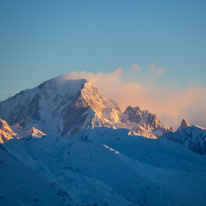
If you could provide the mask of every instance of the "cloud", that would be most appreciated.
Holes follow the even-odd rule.
[[[163,67],[159,67],[158,70],[160,71],[164,71],[167,70]]]
[[[143,69],[138,65],[131,65],[131,68],[134,70],[141,71]]]
[[[114,99],[118,90],[122,87],[122,83],[124,82],[122,77],[123,69],[120,67],[113,72],[109,72],[105,73],[104,72],[92,73],[91,72],[87,73],[85,71],[79,72],[71,72],[68,74],[62,76],[61,78],[64,79],[86,79],[91,82],[96,86],[102,95],[102,96]]]
[[[132,73],[124,72],[122,68],[120,67],[113,72],[108,72],[106,73],[102,72],[96,73],[76,72],[72,72],[64,76],[64,78],[71,79],[77,79],[84,78],[90,81],[97,87],[100,94],[105,97],[116,100],[120,106],[123,112],[128,105],[135,106],[139,106],[143,109],[151,112],[156,114],[161,121],[163,123],[176,128],[180,125],[182,118],[184,118],[188,120],[190,124],[197,124],[203,127],[206,127],[206,88],[200,85],[195,87],[189,87],[183,90],[177,89],[177,85],[173,84],[164,83],[160,86],[156,83],[165,78],[165,76],[158,75],[154,77],[159,81],[153,81],[146,79],[147,77],[144,78],[144,81],[140,81],[134,78],[134,71],[136,71],[138,77],[139,71],[135,69],[132,69]],[[150,74],[147,75],[150,77]]]
[[[150,64],[147,66],[154,70],[159,71],[165,71],[166,69],[166,68],[161,66],[161,67],[158,66],[157,68],[156,63],[151,63],[153,64]]]
[[[151,67],[149,68],[155,69],[156,65],[155,67],[155,63],[151,63],[153,64],[149,64],[148,67]]]

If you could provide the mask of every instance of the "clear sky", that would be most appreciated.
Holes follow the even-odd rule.
[[[58,1],[48,0],[0,0],[0,102],[25,89],[35,87],[44,81],[60,75],[69,73],[73,71],[82,72],[80,71],[90,72],[96,74],[99,72],[104,73],[114,72],[117,68],[121,67],[123,71],[123,76],[127,76],[127,81],[130,79],[142,83],[150,81],[153,74],[150,70],[155,68],[161,70],[164,74],[155,83],[156,87],[163,85],[171,85],[176,87],[176,91],[199,86],[206,88],[206,11],[206,0],[200,0],[100,0],[62,0]],[[131,68],[141,68],[141,73],[133,75],[131,73]]]

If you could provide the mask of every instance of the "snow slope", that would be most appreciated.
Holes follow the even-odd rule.
[[[9,206],[15,205],[16,206],[39,205],[51,205],[53,206],[74,204],[70,197],[66,192],[61,186],[62,185],[55,184],[47,179],[37,172],[33,170],[20,161],[2,145],[0,145],[0,201],[0,205]]]
[[[175,132],[170,132],[166,134],[165,134],[160,138],[167,139],[181,145],[183,145],[190,149],[192,152],[197,153],[201,155],[206,155],[206,129],[204,128],[202,128],[196,125],[191,125],[193,126],[185,126],[181,128],[183,129],[179,129]]]
[[[92,176],[92,177],[87,176],[70,167],[69,160],[69,149],[71,145],[71,142],[52,134],[48,134],[50,135],[45,136],[40,139],[39,138],[29,137],[21,139],[22,140],[14,139],[4,144],[4,147],[14,156],[20,161],[29,167],[34,171],[38,172],[42,176],[48,181],[49,181],[51,186],[59,186],[62,190],[63,195],[66,195],[69,199],[65,200],[65,205],[92,205],[90,206],[97,205],[109,205],[113,206],[118,205],[129,205],[127,206],[139,205],[126,199],[120,195],[112,188],[106,184],[102,181]],[[7,188],[5,189],[13,191],[13,188]]]
[[[119,205],[156,205],[160,206],[173,205],[206,205],[206,156],[194,153],[184,146],[171,141],[165,138],[151,139],[139,136],[127,129],[116,129],[101,127],[90,128],[81,131],[78,135],[67,139],[51,134],[40,138],[28,137],[20,140],[16,139],[10,140],[4,144],[4,147],[23,164],[42,175],[46,180],[51,181],[57,185],[61,186],[69,196],[73,202],[71,205]]]

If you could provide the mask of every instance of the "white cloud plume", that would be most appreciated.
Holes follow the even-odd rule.
[[[84,78],[91,82],[95,85],[102,96],[112,99],[116,100],[119,104],[123,112],[127,106],[139,106],[143,109],[147,109],[151,112],[157,114],[158,118],[164,123],[175,128],[179,126],[182,118],[186,118],[190,124],[197,124],[203,127],[206,127],[206,88],[200,85],[195,87],[188,87],[187,89],[181,90],[176,89],[176,85],[172,85],[164,84],[158,87],[156,84],[160,78],[165,78],[159,74],[166,69],[159,69],[163,67],[161,67],[157,70],[158,75],[155,76],[156,80],[144,79],[146,81],[139,81],[135,80],[134,76],[134,69],[133,68],[129,71],[126,74],[120,66],[118,69],[113,72],[104,73],[102,72],[96,73],[76,72],[72,72],[62,77],[69,79],[77,79]],[[136,69],[137,74],[140,72]],[[154,74],[154,70],[152,69],[153,74]]]

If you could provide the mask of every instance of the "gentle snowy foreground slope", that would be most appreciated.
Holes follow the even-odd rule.
[[[206,205],[206,156],[191,151],[188,147],[176,143],[165,138],[151,139],[135,135],[132,131],[125,129],[116,129],[100,127],[90,128],[81,131],[78,135],[67,139],[52,134],[39,138],[29,137],[21,139],[14,139],[10,140],[1,146],[1,182],[2,198],[0,198],[0,203],[7,203],[11,200],[21,205],[42,205],[48,194],[57,200],[52,202],[47,205],[109,205],[149,205],[156,206],[177,205],[192,206],[197,205],[201,206]],[[38,188],[41,181],[43,185],[46,194],[42,197]],[[13,187],[4,187],[8,183],[16,185]],[[35,183],[29,182],[35,179]],[[28,189],[26,190],[20,189],[23,187]],[[34,185],[32,188],[27,185]],[[30,176],[35,177],[30,180]]]

